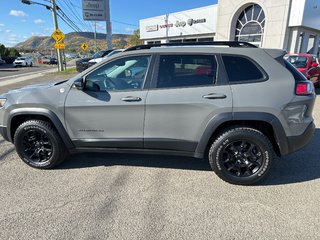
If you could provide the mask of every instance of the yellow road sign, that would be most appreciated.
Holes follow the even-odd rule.
[[[63,43],[56,43],[55,45],[54,43],[54,48],[59,49],[65,49],[65,44]]]
[[[87,43],[83,43],[81,46],[82,50],[86,51],[88,48],[89,47]]]
[[[64,40],[65,36],[63,32],[62,32],[58,29],[54,31],[52,35],[51,35],[54,40],[59,43],[63,40]]]

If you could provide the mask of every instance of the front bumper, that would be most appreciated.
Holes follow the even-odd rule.
[[[295,136],[287,137],[288,147],[288,153],[291,153],[296,151],[302,148],[308,144],[311,140],[315,131],[315,125],[313,122],[309,124],[309,125],[304,132],[304,133],[298,136]]]
[[[7,141],[9,141],[7,133],[7,128],[8,127],[0,126],[0,135]]]

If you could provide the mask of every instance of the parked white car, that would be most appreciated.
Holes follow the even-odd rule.
[[[23,66],[28,67],[28,66],[32,67],[34,63],[33,62],[33,58],[29,56],[24,56],[26,57],[19,57],[13,62],[13,66],[15,67],[19,66],[21,67]]]
[[[126,49],[116,49],[114,50],[105,56],[101,58],[97,58],[89,60],[89,64],[88,62],[89,67],[104,60],[105,59],[111,56],[124,51]]]

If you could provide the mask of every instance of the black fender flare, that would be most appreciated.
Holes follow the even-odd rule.
[[[288,154],[289,151],[288,140],[283,127],[280,121],[277,117],[272,114],[263,112],[235,112],[233,113],[223,113],[216,115],[209,121],[201,138],[196,149],[194,156],[197,157],[203,158],[206,149],[211,137],[220,125],[228,121],[261,121],[269,123],[272,126],[276,143],[279,147],[281,155]]]
[[[74,145],[71,140],[65,128],[58,117],[57,116],[54,112],[47,109],[41,108],[20,108],[10,111],[7,121],[8,139],[12,143],[13,141],[13,136],[11,136],[11,123],[13,118],[17,116],[26,115],[36,115],[43,116],[51,120],[51,121],[57,130],[63,141],[68,149],[70,149],[74,148]]]

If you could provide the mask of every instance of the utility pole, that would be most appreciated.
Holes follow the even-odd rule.
[[[113,48],[112,43],[112,30],[110,18],[110,7],[109,0],[105,0],[106,10],[106,26],[107,40],[106,38],[107,42],[107,47],[110,51]]]
[[[51,0],[52,8],[53,17],[54,25],[54,29],[57,30],[58,28],[57,14],[56,9],[56,5],[55,0]],[[63,71],[64,69],[63,65],[62,56],[60,49],[57,49],[57,51],[58,67],[59,71]]]

